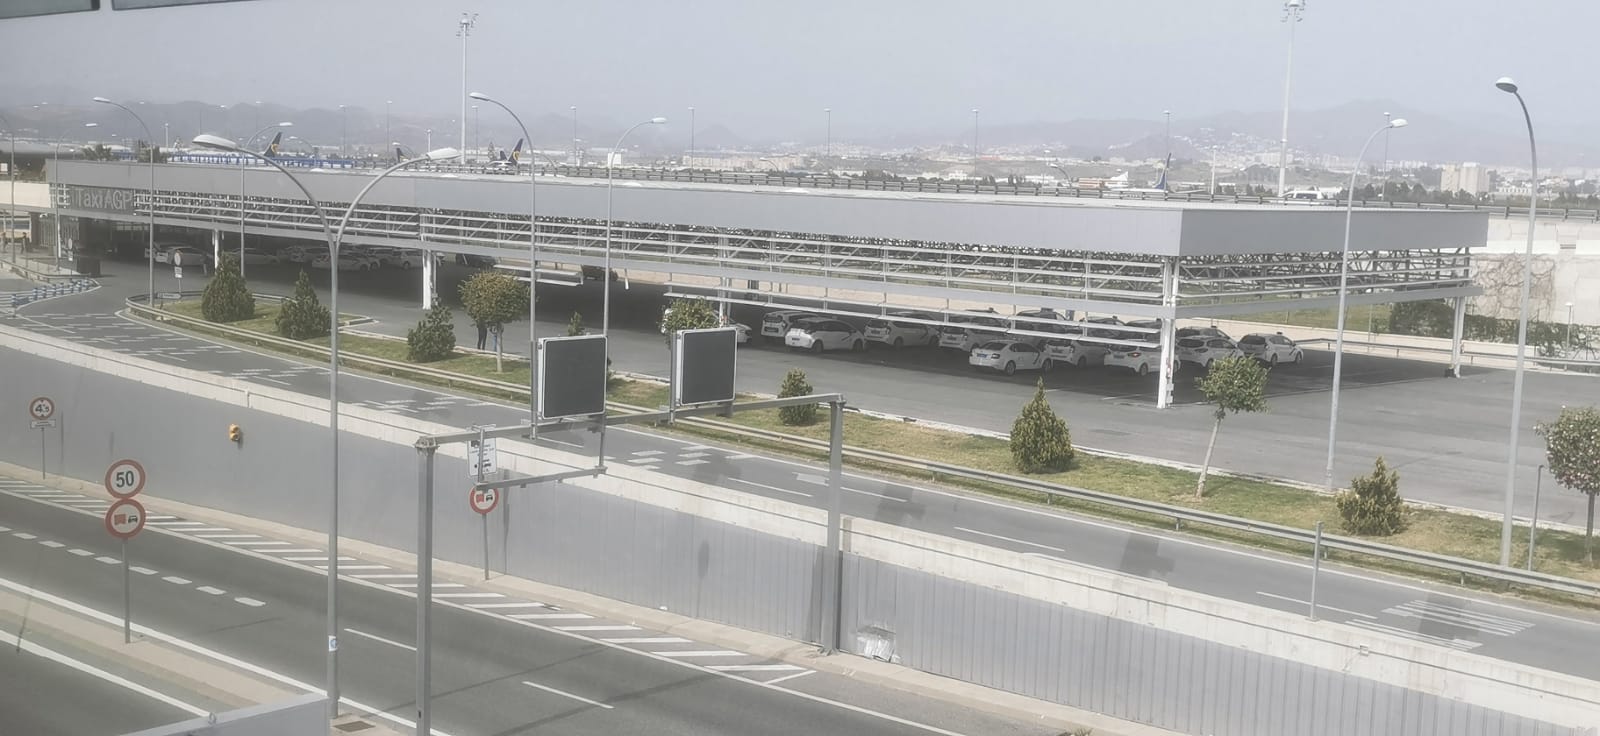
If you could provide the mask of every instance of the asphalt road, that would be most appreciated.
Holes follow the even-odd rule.
[[[13,645],[16,626],[7,621],[0,649],[0,733],[34,736],[109,736],[137,731],[189,719],[192,714],[154,698],[125,688],[36,653],[20,650]],[[82,661],[88,657],[59,642],[31,633],[26,638],[29,642]],[[177,697],[169,685],[159,685],[160,692]],[[183,694],[184,700],[199,699]]]
[[[1339,484],[1368,471],[1379,455],[1401,474],[1401,493],[1409,498],[1496,513],[1503,512],[1512,373],[1468,366],[1462,379],[1446,379],[1443,364],[1348,354],[1345,359],[1338,452],[1333,476]],[[771,395],[791,367],[803,368],[818,391],[841,391],[857,407],[996,431],[1008,431],[1019,409],[1031,396],[1035,376],[975,375],[961,358],[931,348],[817,356],[753,344],[740,351],[738,389]],[[1193,389],[1193,366],[1179,373],[1174,408],[1159,411],[1152,407],[1156,380],[1104,369],[1058,370],[1046,377],[1048,396],[1081,445],[1196,464],[1204,457],[1213,418]],[[1331,353],[1310,349],[1304,365],[1279,367],[1272,373],[1268,413],[1230,416],[1218,439],[1214,463],[1220,467],[1322,484],[1325,476]],[[1545,462],[1543,444],[1533,428],[1576,398],[1600,396],[1600,383],[1588,376],[1529,372],[1526,379],[1515,505],[1518,515],[1531,516],[1537,468]],[[665,377],[668,354],[654,324],[662,304],[659,287],[641,285],[625,290],[614,284],[612,352],[616,369]],[[419,318],[420,273],[379,272],[347,274],[341,280],[341,310],[379,319],[364,329],[402,336]],[[144,265],[108,262],[104,290],[23,309],[23,314],[61,312],[109,314],[119,308],[123,297],[145,290]],[[592,330],[598,327],[600,283],[592,282],[582,287],[540,285],[540,336],[563,334],[572,311],[580,311]],[[1542,520],[1582,525],[1583,497],[1546,482],[1539,508]],[[248,271],[257,290],[290,294],[295,268],[257,266]],[[199,273],[173,280],[171,268],[157,268],[157,290],[199,289],[205,282]],[[449,263],[441,269],[440,291],[448,300],[469,271]],[[525,324],[508,327],[506,350],[526,354]],[[474,345],[476,335],[462,314],[456,314],[458,343]],[[746,324],[760,324],[754,309],[734,312]],[[312,272],[316,283],[326,284],[326,273]]]
[[[1256,605],[1304,613],[1311,584],[1308,561],[1193,541],[1178,535],[1131,529],[1033,507],[1021,507],[938,489],[850,474],[842,504],[846,514],[1031,553],[1053,556]],[[1594,622],[1581,616],[1546,612],[1535,606],[1481,596],[1462,596],[1437,588],[1331,567],[1326,565],[1318,592],[1323,617],[1386,633],[1587,677],[1600,677],[1600,639]],[[630,429],[610,432],[610,460],[728,488],[818,506],[825,503],[824,470],[808,463],[755,457],[731,448],[691,449],[689,441]],[[72,339],[81,339],[157,360],[320,396],[325,394],[325,375],[320,368],[246,352],[228,354],[200,349],[206,344],[113,317],[36,317],[28,323]],[[452,401],[450,394],[351,375],[340,382],[345,401],[450,425],[513,424],[526,416],[526,409],[476,401]],[[543,434],[540,441],[563,450],[594,453],[594,438],[579,430]],[[39,361],[8,354],[6,359],[26,370],[47,370]]]

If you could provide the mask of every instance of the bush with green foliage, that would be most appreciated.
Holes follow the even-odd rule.
[[[1404,528],[1405,505],[1398,491],[1398,472],[1387,467],[1385,459],[1381,456],[1376,459],[1372,474],[1352,479],[1350,490],[1340,492],[1334,499],[1345,530],[1353,534],[1368,536],[1385,536],[1397,533]]]
[[[818,407],[813,403],[781,407],[779,411],[779,419],[784,425],[793,426],[809,425],[817,421]],[[787,373],[780,387],[778,398],[785,398],[807,395],[813,393],[814,389],[801,369],[795,367]]]
[[[1023,473],[1059,472],[1069,469],[1075,456],[1067,423],[1054,412],[1045,396],[1043,379],[1039,378],[1034,396],[1024,407],[1014,423],[1010,438],[1010,450],[1016,467]]]
[[[330,310],[322,305],[312,286],[307,273],[303,269],[298,275],[293,296],[283,301],[275,321],[276,328],[279,334],[289,339],[304,340],[327,336],[330,330]]]
[[[230,254],[224,254],[215,274],[202,292],[201,309],[202,316],[208,321],[221,323],[236,322],[254,317],[254,298],[240,272],[238,259]]]
[[[460,284],[459,291],[465,311],[474,323],[486,325],[491,333],[498,337],[495,341],[496,372],[503,371],[502,356],[503,328],[506,323],[528,317],[530,293],[529,285],[502,271],[479,271]]]
[[[1587,519],[1585,535],[1585,561],[1592,565],[1594,561],[1592,545],[1596,496],[1600,494],[1600,407],[1564,407],[1555,422],[1538,424],[1538,432],[1546,439],[1548,464],[1553,477],[1565,487],[1584,493],[1587,497]]]
[[[674,299],[664,311],[661,321],[661,330],[670,349],[675,332],[684,330],[713,328],[719,326],[720,320],[716,312],[708,301],[703,299]]]
[[[436,361],[449,357],[453,353],[455,346],[452,315],[449,308],[436,299],[433,306],[427,310],[423,318],[416,327],[409,330],[407,336],[407,359],[412,362],[421,363]]]
[[[566,336],[582,336],[586,334],[581,313],[574,311],[569,321],[566,331]]]
[[[1214,404],[1214,425],[1197,483],[1196,496],[1202,498],[1216,440],[1222,423],[1228,414],[1241,412],[1261,412],[1266,410],[1265,391],[1269,371],[1260,362],[1249,356],[1236,356],[1213,361],[1205,374],[1196,380],[1196,384],[1208,402]]]

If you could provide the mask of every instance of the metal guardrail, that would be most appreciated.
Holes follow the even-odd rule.
[[[60,282],[34,287],[29,290],[8,293],[9,306],[13,309],[35,302],[51,298],[84,292],[98,286],[98,282],[88,279],[76,279],[69,282]]]
[[[1171,519],[1178,523],[1202,524],[1312,546],[1316,540],[1312,531],[1032,479],[846,445],[842,450],[846,457],[918,471],[932,475],[940,474],[1044,495],[1048,498],[1084,502]],[[1357,538],[1323,534],[1323,547],[1459,574],[1580,595],[1600,596],[1600,583],[1500,566],[1491,563],[1403,548]],[[344,353],[340,358],[354,365],[367,365],[389,373],[417,375],[450,385],[471,386],[526,397],[530,388],[519,384],[472,377],[389,360]],[[200,320],[149,307],[131,298],[125,303],[134,313],[185,324],[238,339],[327,355],[327,348]],[[677,421],[712,431],[827,452],[828,442],[705,418],[690,418]],[[612,402],[610,406],[628,413],[645,413],[653,410]]]
[[[1397,358],[1404,352],[1422,353],[1448,355],[1452,352],[1450,348],[1423,346],[1401,345],[1369,340],[1356,340],[1346,337],[1344,343],[1347,348],[1351,346],[1395,351]],[[1600,360],[1549,357],[1532,354],[1526,356],[1527,361],[1546,367],[1557,367],[1567,370],[1582,372],[1600,372]],[[1475,365],[1477,359],[1515,362],[1515,354],[1505,354],[1464,349],[1461,354],[1469,363]],[[1298,340],[1296,344],[1323,343],[1331,348],[1336,339],[1323,337]]]
[[[972,194],[1200,203],[1250,204],[1268,206],[1343,206],[1343,200],[1305,201],[1246,195],[1215,195],[1207,193],[1168,193],[1028,184],[987,184],[952,181],[934,181],[903,179],[886,180],[817,175],[800,176],[771,173],[624,167],[610,170],[614,179],[669,182],[943,194]],[[1506,218],[1527,217],[1528,207],[1474,203],[1436,203],[1362,199],[1355,202],[1358,208],[1484,212]],[[1600,209],[1559,208],[1547,205],[1537,210],[1540,218],[1600,222]],[[608,170],[601,166],[540,166],[536,167],[542,174],[605,179]],[[415,165],[409,170],[461,174],[491,174],[487,166],[437,163]],[[387,159],[359,159],[336,162],[335,170],[383,169],[394,163]],[[294,158],[279,161],[292,166]]]

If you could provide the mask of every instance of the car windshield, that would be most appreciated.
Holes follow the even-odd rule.
[[[1251,335],[1243,338],[1240,343],[1242,345],[1264,345],[1267,341],[1264,336]]]
[[[1203,340],[1192,338],[1185,338],[1178,341],[1179,346],[1187,348],[1193,348],[1200,347],[1205,344]]]
[[[995,351],[999,351],[1004,349],[1007,347],[1007,343],[999,341],[992,341],[982,345],[980,349]]]
[[[881,329],[890,327],[890,322],[883,319],[872,319],[867,322],[867,326],[870,328],[879,328]]]

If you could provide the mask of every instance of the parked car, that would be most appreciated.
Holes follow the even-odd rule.
[[[751,328],[744,324],[732,321],[725,315],[718,315],[718,327],[731,327],[735,329],[735,345],[742,345],[748,343],[750,339]],[[673,311],[672,307],[663,308],[662,316],[658,324],[659,331],[664,335],[666,331],[666,322]]]
[[[1030,342],[1019,340],[999,340],[985,343],[972,350],[969,357],[969,364],[978,370],[989,369],[1012,375],[1019,370],[1040,370],[1046,372],[1051,370],[1054,362]]]
[[[782,341],[787,343],[787,334],[793,323],[801,319],[818,318],[822,315],[798,310],[779,310],[765,314],[762,321],[761,334],[768,342]]]
[[[276,264],[280,262],[280,256],[276,253],[259,249],[251,248],[244,248],[242,255],[242,263],[246,265],[259,265]]]
[[[319,255],[325,252],[325,249],[316,248],[300,245],[290,245],[283,249],[281,253],[283,260],[292,263],[310,263]]]
[[[865,338],[860,332],[847,323],[835,319],[815,318],[795,321],[785,335],[785,343],[792,349],[804,349],[820,353],[830,349],[835,350],[845,349],[857,351],[865,350]]]
[[[172,250],[180,248],[193,248],[189,244],[178,242],[159,242],[155,244],[154,260],[158,263],[171,263],[170,255]],[[146,247],[143,252],[147,260],[150,256],[150,248]]]
[[[1253,333],[1245,336],[1239,341],[1238,346],[1243,353],[1269,365],[1275,366],[1281,362],[1296,363],[1302,362],[1304,356],[1303,351],[1291,340],[1281,334]]]
[[[869,343],[874,342],[885,344],[897,349],[907,346],[924,346],[938,343],[939,330],[937,325],[903,321],[906,318],[933,321],[938,317],[924,313],[911,311],[897,311],[888,313],[883,317],[869,320],[864,331],[865,338]]]
[[[501,160],[490,163],[485,169],[485,173],[492,174],[514,174],[518,173],[518,168],[516,163],[508,160]]]
[[[1026,311],[1017,313],[1016,317],[1025,319],[1012,321],[1013,330],[1033,331],[1065,336],[1079,333],[1079,329],[1066,322],[1067,316],[1052,309],[1039,309],[1041,310]],[[1037,348],[1041,348],[1052,338],[1033,335],[1010,335],[1015,339],[1025,341]]]
[[[497,265],[496,259],[492,257],[472,254],[458,253],[455,258],[456,264],[472,268],[492,268]]]
[[[1006,321],[997,317],[957,315],[951,317],[950,322],[941,328],[939,347],[969,353],[978,345],[1003,337],[1010,326]]]
[[[1131,370],[1143,377],[1153,370],[1158,371],[1161,364],[1159,350],[1130,344],[1117,344],[1110,346],[1103,360],[1106,367],[1113,367],[1126,368]],[[1177,367],[1176,361],[1173,367],[1175,372]]]
[[[361,255],[341,253],[339,257],[339,271],[374,271],[377,267],[374,261],[368,257]],[[325,270],[330,268],[330,258],[324,254],[316,257],[312,262],[312,268]]]
[[[211,255],[191,247],[176,247],[166,251],[168,262],[181,268],[195,266],[205,267],[211,263]]]
[[[1158,319],[1147,319],[1130,321],[1121,326],[1132,328],[1140,328],[1145,331],[1120,330],[1116,332],[1126,339],[1151,342],[1159,342],[1159,332],[1162,328],[1162,321]]]
[[[1245,355],[1232,340],[1224,337],[1185,337],[1177,341],[1176,351],[1179,362],[1193,363],[1209,369],[1214,361],[1229,357],[1237,357]]]
[[[1045,341],[1043,351],[1053,363],[1071,365],[1082,368],[1092,365],[1103,365],[1105,357],[1109,350],[1108,346],[1102,343],[1081,341],[1068,338],[1052,338]]]
[[[600,281],[606,270],[600,266],[595,266],[585,265],[581,267],[581,273],[584,281]],[[610,279],[613,283],[619,280],[619,274],[614,270],[610,270]]]
[[[1221,329],[1214,327],[1184,327],[1176,330],[1174,334],[1176,338],[1180,339],[1190,337],[1199,337],[1208,338],[1215,337],[1227,339],[1231,339],[1229,335]]]

